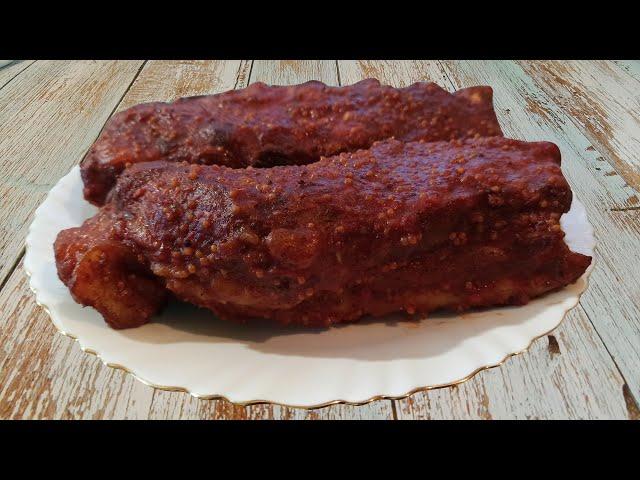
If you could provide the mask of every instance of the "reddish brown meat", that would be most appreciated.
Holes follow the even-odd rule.
[[[127,164],[158,160],[227,165],[234,168],[312,163],[321,157],[368,147],[375,141],[392,137],[406,141],[424,140],[431,141],[466,137],[502,135],[492,104],[492,91],[490,87],[471,87],[451,94],[432,83],[417,83],[405,88],[382,86],[377,80],[369,79],[347,87],[331,87],[316,81],[294,86],[280,87],[256,83],[245,89],[214,95],[180,99],[172,103],[149,103],[135,106],[117,114],[110,120],[82,163],[85,198],[98,206],[103,204],[117,177]]]
[[[128,250],[141,262],[138,271],[150,270],[176,297],[210,309],[221,317],[243,321],[260,316],[280,322],[319,326],[355,320],[367,314],[380,315],[402,310],[423,313],[442,308],[461,310],[473,307],[525,303],[531,298],[574,282],[586,270],[591,258],[570,251],[564,242],[558,218],[571,207],[571,191],[561,172],[559,148],[548,142],[528,143],[496,137],[483,139],[432,143],[388,141],[375,144],[370,150],[341,154],[310,165],[243,169],[158,162],[136,165],[122,173],[108,205],[98,217],[81,228],[61,233],[56,248],[59,273],[72,290],[80,286],[66,281],[85,261],[86,253],[69,254],[75,247],[62,249],[62,245],[91,244],[95,222],[107,224],[107,240]],[[114,322],[110,308],[101,310],[107,321],[116,326],[138,325],[151,309],[141,312],[123,305]],[[137,280],[121,274],[124,290],[146,297],[144,305],[159,305],[154,294],[136,288]],[[109,277],[96,275],[93,283],[108,283],[92,291],[98,296],[111,289]],[[75,298],[100,310],[99,301]]]
[[[144,257],[138,258],[132,248],[115,235],[117,223],[117,219],[112,206],[108,204],[98,214],[84,223],[81,227],[64,230],[58,235],[54,245],[55,256],[60,279],[67,285],[75,301],[83,305],[92,306],[101,313],[109,325],[115,328],[126,328],[142,325],[165,304],[167,293],[162,279],[153,275],[145,265]]]

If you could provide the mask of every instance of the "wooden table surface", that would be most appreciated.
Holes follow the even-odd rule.
[[[640,114],[640,61],[239,61],[16,61],[0,70],[0,419],[63,419],[392,419],[479,418],[483,419],[640,418]],[[260,81],[272,84],[293,84],[315,79],[334,85],[348,85],[369,76],[398,87],[417,81],[434,81],[449,90],[480,84],[493,86],[496,111],[506,136],[528,140],[547,140],[557,143],[563,154],[563,170],[578,198],[584,203],[597,236],[596,262],[587,292],[557,330],[535,342],[527,353],[511,358],[500,367],[484,371],[459,386],[418,393],[399,401],[380,400],[363,406],[337,405],[315,410],[293,409],[269,404],[242,407],[220,400],[199,400],[182,393],[153,390],[122,371],[105,367],[96,357],[82,352],[74,341],[56,332],[46,313],[34,302],[23,267],[24,239],[33,214],[52,186],[81,159],[112,113],[141,102],[220,92]]]

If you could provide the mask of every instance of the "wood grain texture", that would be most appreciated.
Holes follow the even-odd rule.
[[[319,409],[308,410],[291,408],[277,405],[267,404],[252,405],[247,407],[238,406],[225,401],[211,401],[201,400],[185,395],[177,396],[173,393],[169,392],[156,391],[152,408],[149,414],[149,419],[170,419],[174,418],[187,419],[214,419],[261,420],[265,419],[286,420],[316,420],[329,419],[333,420],[348,419],[392,419],[391,401],[380,401],[362,406],[334,405]]]
[[[500,367],[482,372],[471,380],[453,388],[433,390],[425,394],[415,395],[399,403],[397,417],[415,419],[626,419],[634,416],[632,408],[627,406],[624,392],[625,384],[617,369],[582,309],[578,307],[570,312],[557,330],[535,342],[528,352],[510,359]]]
[[[578,100],[569,105],[563,86],[550,85],[541,68],[530,72],[527,62],[341,61],[322,61],[158,61],[140,62],[36,62],[17,74],[1,89],[4,70],[0,70],[0,239],[0,295],[0,418],[85,418],[294,419],[395,418],[444,418],[640,418],[640,325],[640,206],[633,178],[639,156],[630,159],[635,144],[625,137],[638,138],[638,129],[625,108],[637,101],[640,86],[637,61],[596,62],[593,66],[570,66],[571,90],[581,88]],[[315,79],[334,85],[351,83],[371,76],[400,87],[421,80],[433,80],[450,90],[484,83],[494,87],[497,112],[506,135],[517,138],[555,141],[563,152],[563,169],[576,194],[586,206],[598,240],[596,267],[580,306],[572,311],[558,329],[534,343],[529,353],[511,358],[502,367],[485,371],[460,386],[419,393],[399,402],[380,401],[359,407],[340,405],[309,411],[270,405],[239,407],[224,401],[199,400],[182,393],[153,390],[122,371],[105,367],[95,356],[82,352],[73,340],[56,333],[46,313],[35,304],[19,259],[32,212],[58,178],[79,161],[112,112],[142,102],[218,92],[260,81],[272,84],[293,84]],[[586,108],[583,97],[599,103],[593,112],[603,118],[576,120],[571,108]],[[607,92],[594,85],[599,75],[615,71]],[[602,142],[597,137],[603,123],[615,141]]]
[[[592,143],[595,148],[605,156],[617,173],[636,189],[640,189],[640,117],[640,85],[637,80],[620,69],[615,63],[607,61],[524,61],[519,63],[523,69],[548,96],[566,112],[579,129]]]
[[[3,345],[0,360],[0,418],[74,418],[81,419],[110,418],[114,419],[175,418],[311,418],[390,418],[392,414],[390,401],[365,409],[356,407],[334,406],[316,411],[297,410],[271,405],[261,405],[244,408],[222,401],[198,400],[184,393],[159,391],[145,385],[124,372],[104,366],[99,359],[80,350],[75,341],[56,333],[46,313],[35,304],[20,264],[0,293],[0,310],[8,319],[0,324],[0,339]],[[177,97],[212,93],[247,86],[251,61],[164,62],[148,61],[115,110],[121,110],[138,103],[149,101],[170,101]],[[78,155],[73,163],[78,162],[82,155]]]
[[[95,139],[103,125],[133,80],[142,62],[86,62],[38,61],[19,75],[0,91],[0,203],[0,285],[5,279],[22,252],[24,239],[33,212],[49,190],[81,157]]]
[[[77,343],[69,338],[57,333],[46,312],[35,303],[28,286],[28,280],[21,263],[0,293],[0,309],[2,316],[0,327],[0,419],[54,419],[145,418],[150,406],[153,390],[120,371],[105,367],[95,356],[82,352]]]
[[[293,409],[272,405],[258,405],[244,408],[224,401],[200,400],[183,393],[154,390],[123,371],[104,366],[96,356],[81,351],[77,343],[67,337],[57,333],[46,312],[35,304],[28,288],[28,280],[21,264],[0,293],[0,310],[3,314],[0,324],[0,418],[5,419],[223,419],[257,419],[390,418],[391,402],[379,402],[366,408],[337,405],[313,411]]]
[[[640,81],[640,60],[612,60],[616,65],[624,71],[637,80]]]
[[[318,80],[330,85],[339,85],[335,60],[304,60],[300,61],[286,60],[279,61],[255,60],[253,66],[251,73],[250,83],[260,81],[272,85],[286,85],[297,84],[312,80]]]
[[[624,382],[592,325],[586,320],[586,316],[574,310],[553,334],[534,343],[530,353],[510,359],[498,369],[485,371],[457,388],[434,390],[416,394],[408,399],[398,402],[398,418],[624,418],[628,415],[622,390]],[[383,82],[403,87],[416,81],[435,81],[445,88],[452,90],[479,84],[493,85],[498,116],[507,136],[529,140],[554,139],[537,130],[525,131],[518,128],[532,121],[525,116],[514,123],[510,116],[512,111],[515,117],[518,108],[525,112],[527,103],[505,95],[511,89],[503,88],[503,81],[499,75],[489,78],[462,74],[464,66],[456,62],[448,65],[433,61],[382,62],[363,61],[359,62],[339,62],[340,74],[343,82],[351,83],[365,77],[374,76]],[[549,357],[545,344],[552,341],[553,348],[565,354]],[[470,65],[480,71],[490,70],[492,64],[471,62]],[[574,358],[582,354],[595,364],[576,363]]]
[[[2,68],[0,68],[0,90],[34,62],[33,60],[17,60],[10,64],[9,64]]]
[[[7,387],[0,393],[0,417],[31,418],[147,418],[153,399],[154,389],[143,384],[124,372],[104,366],[95,356],[82,352],[73,340],[58,334],[43,310],[36,306],[21,268],[17,268],[0,295],[0,304],[15,324],[9,324],[2,331],[3,344],[6,348],[4,358],[0,359],[0,371],[18,374],[1,383]],[[174,99],[176,90],[187,96],[232,88],[241,73],[246,70],[246,64],[239,62],[148,62],[138,78],[124,98],[120,95],[102,120],[103,124],[110,113],[144,101],[166,101]],[[23,356],[23,342],[14,336],[28,329],[28,321],[39,334],[36,342],[32,342]],[[21,303],[12,308],[11,301],[16,298],[24,298]],[[18,373],[32,370],[35,374],[26,378]],[[82,157],[82,152],[70,163],[77,163]],[[17,363],[21,362],[37,362],[37,369],[30,363]]]
[[[343,85],[352,84],[366,78],[376,78],[383,84],[399,87],[406,87],[416,82],[425,81],[434,82],[443,87],[450,89],[450,83],[439,68],[436,62],[415,61],[407,60],[403,61],[367,60],[359,60],[355,61],[338,61],[340,76]]]
[[[615,361],[636,401],[640,398],[640,328],[640,256],[634,253],[640,251],[639,223],[632,221],[622,222],[615,209],[624,210],[638,202],[636,193],[621,177],[605,173],[612,171],[605,153],[601,154],[571,121],[570,115],[557,104],[514,62],[442,62],[442,68],[455,84],[461,86],[482,83],[494,86],[499,118],[506,134],[516,138],[550,140],[559,146],[563,156],[563,170],[578,198],[584,203],[597,240],[595,267],[590,277],[589,287],[580,300],[582,307]]]
[[[248,75],[251,65],[251,61],[185,61],[150,61],[146,63],[143,69],[118,107],[118,111],[125,109],[137,104],[153,101],[172,101],[178,98],[199,95],[212,94],[246,86]]]
[[[37,61],[3,88],[0,95],[0,165],[3,174],[0,185],[0,258],[2,262],[1,274],[4,278],[21,256],[24,237],[33,212],[51,187],[72,165],[80,160],[135,77],[143,62],[47,62]],[[1,291],[2,315],[2,354],[0,358],[0,418],[68,417],[74,406],[64,401],[70,379],[59,371],[77,365],[84,375],[92,375],[94,370],[86,368],[85,354],[74,363],[66,364],[73,354],[69,347],[71,340],[54,335],[55,330],[44,312],[36,306],[20,264]],[[43,348],[48,349],[49,356],[41,354]],[[45,375],[47,371],[56,372],[51,376]],[[91,391],[85,388],[84,395]]]

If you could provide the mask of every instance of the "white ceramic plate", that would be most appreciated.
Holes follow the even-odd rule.
[[[25,267],[38,302],[46,308],[58,330],[76,339],[83,350],[96,354],[108,365],[125,369],[142,381],[157,388],[186,391],[197,397],[227,399],[240,405],[265,401],[302,407],[320,406],[336,402],[363,403],[379,398],[400,398],[419,390],[459,383],[483,369],[498,365],[508,357],[526,350],[533,341],[558,326],[566,312],[577,304],[590,270],[575,284],[520,307],[499,308],[459,315],[434,315],[421,321],[408,321],[395,317],[361,322],[325,330],[305,330],[262,325],[238,325],[218,320],[208,311],[181,304],[172,305],[151,323],[139,328],[119,331],[110,329],[94,309],[82,307],[73,301],[67,289],[57,277],[52,245],[59,230],[79,225],[97,210],[82,199],[82,184],[77,166],[57,183],[37,211],[26,241]],[[583,205],[574,198],[572,210],[561,219],[567,242],[574,251],[593,256],[595,241]]]

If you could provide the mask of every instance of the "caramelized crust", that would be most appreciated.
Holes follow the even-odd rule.
[[[203,164],[218,164],[236,168],[251,166],[263,167],[312,163],[321,157],[368,147],[375,141],[392,137],[406,141],[424,140],[429,141],[502,134],[492,104],[492,91],[490,87],[471,87],[451,94],[432,83],[417,83],[405,88],[396,88],[381,85],[377,80],[369,79],[350,86],[332,87],[316,81],[285,87],[256,83],[246,88],[216,95],[184,98],[171,103],[148,103],[135,106],[117,114],[107,123],[103,132],[91,148],[81,166],[85,198],[96,205],[103,204],[107,194],[126,165],[157,160]]]
[[[79,302],[95,306],[114,327],[136,326],[161,305],[165,295],[137,287],[140,278],[148,279],[149,270],[155,275],[154,289],[163,285],[180,299],[211,309],[222,318],[243,321],[259,317],[286,323],[323,326],[391,312],[425,313],[442,308],[458,310],[497,305],[526,303],[529,299],[573,282],[583,274],[592,259],[568,250],[558,219],[570,207],[572,195],[560,168],[560,152],[554,144],[545,142],[528,143],[498,137],[435,143],[387,141],[374,144],[371,149],[337,155],[308,165],[242,169],[163,162],[138,164],[124,171],[101,213],[77,229],[62,232],[55,245],[59,274]],[[120,273],[93,276],[91,288],[84,288],[76,272],[95,243],[129,251],[103,270]],[[98,299],[114,289],[113,278],[119,279],[127,292],[145,307],[141,310],[118,303],[118,295],[110,296],[106,307]],[[127,277],[133,268],[127,261],[135,258],[139,265],[134,278]],[[108,255],[103,265],[113,261]]]
[[[138,258],[127,244],[114,236],[116,217],[111,206],[106,206],[95,216],[84,223],[81,227],[61,231],[54,244],[54,248],[59,277],[68,287],[75,301],[86,306],[92,306],[101,313],[109,325],[114,328],[126,328],[139,326],[147,322],[150,317],[165,305],[167,293],[162,279],[154,276],[145,265],[143,257]]]

